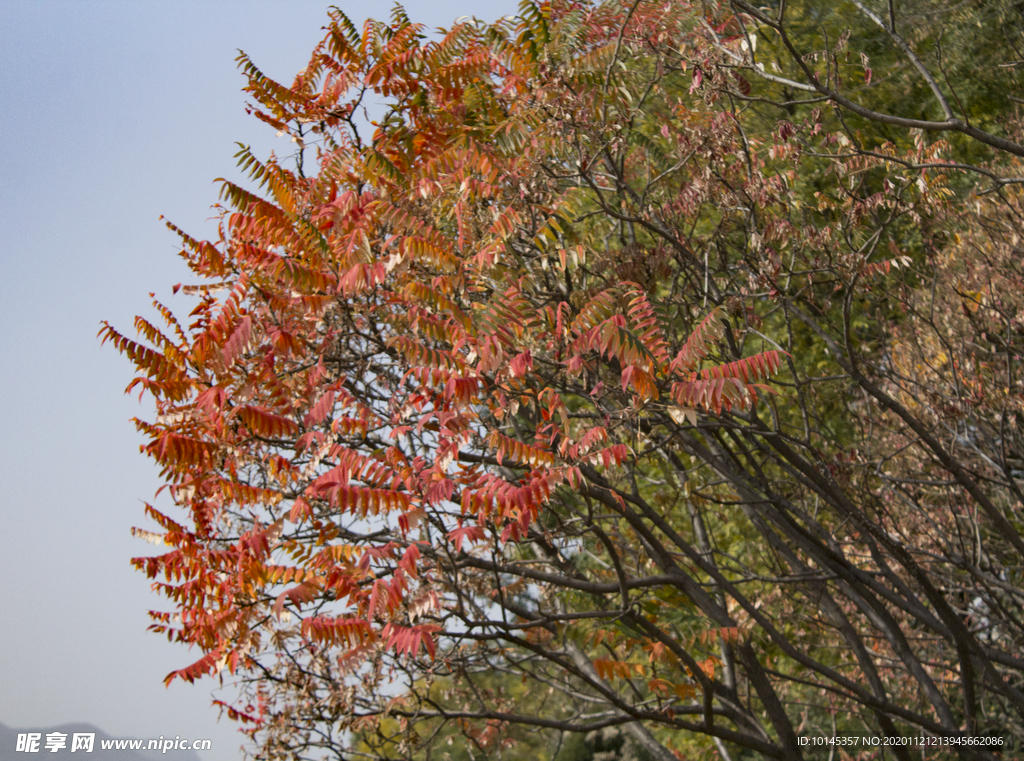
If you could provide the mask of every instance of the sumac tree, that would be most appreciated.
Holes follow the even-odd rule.
[[[1024,734],[1024,494],[1021,223],[1012,114],[988,108],[984,146],[1002,151],[966,168],[940,129],[887,135],[848,125],[834,92],[798,103],[760,85],[749,29],[784,47],[781,9],[638,2],[523,4],[519,18],[459,24],[432,41],[400,12],[359,29],[334,11],[326,37],[290,87],[269,80],[243,55],[253,113],[298,145],[295,161],[238,152],[253,189],[224,182],[218,240],[198,240],[179,230],[196,305],[186,326],[158,303],[159,325],[139,317],[135,341],[106,324],[101,333],[139,368],[136,385],[156,399],[156,419],[136,422],[184,518],[149,508],[164,554],[135,561],[173,605],[152,628],[203,653],[167,680],[234,673],[243,695],[228,713],[246,722],[258,758],[489,756],[577,757],[614,741],[651,760],[712,753],[724,758],[805,758],[800,736],[873,735],[958,738],[953,754],[990,759],[1005,750],[989,740]],[[365,135],[362,104],[383,97],[388,110]],[[789,63],[825,88],[834,86],[801,56]],[[875,758],[875,748],[845,747],[848,757]]]

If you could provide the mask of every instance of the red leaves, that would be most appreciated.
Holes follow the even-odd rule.
[[[111,341],[119,352],[127,356],[143,376],[134,379],[125,391],[129,392],[137,385],[142,385],[143,389],[149,391],[158,399],[164,398],[172,402],[183,401],[194,386],[181,363],[180,354],[174,347],[166,346],[161,353],[123,336],[105,322],[98,335],[102,337],[101,345]]]
[[[330,390],[322,395],[311,407],[303,419],[303,425],[307,428],[311,428],[326,419],[333,409],[336,395],[335,390]]]
[[[252,328],[252,320],[249,315],[245,315],[238,322],[230,336],[224,344],[222,351],[222,357],[224,364],[229,366],[235,362],[242,354],[248,346],[250,341]]]
[[[288,516],[289,520],[293,523],[299,523],[302,519],[312,516],[312,511],[308,503],[301,496],[295,499]]]
[[[314,581],[306,581],[278,595],[273,607],[273,611],[276,617],[280,620],[285,604],[290,603],[297,608],[316,599],[322,591],[321,585]]]
[[[661,332],[657,317],[651,304],[643,290],[636,286],[634,290],[627,292],[627,296],[630,300],[628,314],[631,321],[640,333],[639,337],[647,351],[653,358],[659,367],[665,366],[669,360],[665,342]]]
[[[781,368],[780,353],[776,349],[729,363],[705,369],[699,373],[692,373],[689,380],[672,383],[672,394],[677,404],[685,408],[700,408],[711,409],[718,413],[737,407],[746,407],[756,401],[756,390],[771,391],[770,387],[754,383],[778,372]]]
[[[703,80],[703,71],[699,68],[695,67],[692,76],[692,83],[689,91],[691,95],[702,86]]]
[[[672,385],[672,395],[678,405],[687,408],[699,408],[710,409],[717,413],[730,410],[733,406],[745,407],[745,388],[740,380],[733,378],[711,378],[691,381],[677,382]]]
[[[692,370],[709,353],[714,341],[721,329],[720,316],[721,312],[720,308],[715,308],[706,316],[692,333],[671,364],[671,369],[675,372],[683,372]]]
[[[457,552],[462,552],[463,543],[467,540],[474,541],[480,541],[484,539],[485,535],[483,527],[475,525],[461,526],[450,531],[447,536],[454,546]]]
[[[391,490],[357,486],[341,481],[339,472],[333,470],[318,479],[308,488],[306,497],[324,500],[343,511],[357,514],[363,517],[370,515],[377,515],[398,510],[403,512],[409,509],[412,499],[409,494]]]
[[[509,372],[512,378],[523,377],[533,370],[533,360],[530,351],[526,350],[513,358],[509,365]]]
[[[433,659],[436,654],[436,646],[434,635],[442,630],[440,626],[427,624],[410,627],[406,627],[393,623],[388,623],[380,634],[386,641],[385,648],[394,649],[399,655],[407,655],[411,657],[417,655],[422,645]]]
[[[135,325],[150,347],[128,340],[106,325],[101,335],[128,356],[159,403],[157,424],[140,423],[147,445],[195,526],[166,528],[167,554],[137,563],[161,583],[183,621],[181,640],[204,648],[205,658],[175,674],[189,680],[296,636],[285,613],[309,614],[297,628],[306,646],[345,649],[344,667],[357,671],[375,642],[402,659],[436,654],[441,627],[415,618],[448,613],[441,550],[473,554],[550,529],[545,514],[556,490],[584,490],[582,471],[597,467],[612,482],[633,455],[630,427],[643,415],[656,427],[668,388],[676,404],[719,412],[749,401],[751,385],[781,369],[776,351],[699,371],[713,349],[721,314],[713,310],[672,360],[669,338],[678,330],[657,310],[663,254],[632,242],[626,251],[609,250],[587,231],[593,205],[581,186],[550,187],[537,168],[555,162],[593,173],[597,155],[567,165],[560,156],[562,137],[515,96],[538,79],[539,52],[511,35],[498,47],[471,25],[442,45],[422,44],[412,25],[346,31],[338,25],[292,89],[271,81],[243,59],[262,118],[296,135],[299,124],[335,131],[320,142],[319,176],[309,178],[241,152],[240,160],[267,197],[226,182],[219,240],[204,243],[182,235],[189,264],[203,284],[186,289],[200,299],[187,332],[162,310],[174,341],[143,319]],[[357,150],[346,135],[347,87],[368,85],[378,91],[402,98],[369,149]],[[637,666],[607,665],[609,677]],[[495,68],[498,48],[508,69]]]
[[[371,641],[375,638],[375,633],[367,620],[359,618],[337,618],[326,616],[316,616],[302,620],[301,628],[302,635],[313,642],[331,647],[342,646],[349,648]]]
[[[175,678],[181,679],[189,683],[193,683],[196,679],[209,674],[216,673],[219,656],[218,652],[214,651],[206,654],[198,660],[183,669],[173,671],[166,676],[164,680],[165,685],[169,685]]]
[[[701,379],[724,378],[735,378],[746,384],[765,379],[779,372],[781,368],[780,352],[776,350],[771,350],[729,363],[712,367],[701,371],[700,375]]]

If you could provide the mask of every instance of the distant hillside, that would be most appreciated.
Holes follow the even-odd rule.
[[[82,723],[67,724],[51,727],[33,727],[26,729],[13,729],[0,722],[0,761],[28,761],[28,759],[54,759],[54,761],[81,759],[85,761],[200,761],[200,757],[193,751],[169,750],[165,753],[147,750],[102,750],[101,741],[116,739],[94,726]],[[17,753],[17,734],[26,732],[38,732],[42,735],[39,754]],[[71,749],[71,741],[74,733],[95,733],[94,752],[83,755],[79,750],[72,756]],[[45,750],[45,735],[52,732],[59,732],[67,734],[67,747],[54,753]],[[138,738],[148,740],[152,738]]]

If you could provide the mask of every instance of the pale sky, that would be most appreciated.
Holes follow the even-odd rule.
[[[302,0],[189,2],[0,0],[0,357],[0,723],[29,730],[70,722],[91,722],[113,736],[143,738],[175,736],[212,739],[213,751],[199,753],[204,760],[239,758],[240,736],[209,704],[214,681],[163,688],[162,677],[200,657],[146,631],[148,609],[168,609],[128,560],[158,550],[130,536],[131,526],[147,527],[142,507],[159,486],[156,469],[140,454],[131,416],[150,417],[150,404],[121,394],[131,377],[128,362],[95,338],[104,318],[129,334],[135,314],[149,314],[149,291],[174,308],[171,286],[190,276],[176,255],[176,239],[159,220],[161,213],[197,237],[212,235],[210,206],[216,201],[215,177],[239,178],[234,167],[235,140],[252,145],[257,156],[289,152],[271,128],[244,114],[243,80],[233,59],[243,48],[266,74],[287,84],[305,64],[327,21],[327,3]],[[411,0],[405,4],[410,18],[436,28],[467,14],[490,20],[516,11],[517,1]],[[367,16],[388,18],[391,3],[337,3],[358,24]]]

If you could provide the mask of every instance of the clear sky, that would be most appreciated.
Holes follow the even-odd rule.
[[[327,19],[328,2],[265,0],[189,2],[0,0],[0,429],[0,723],[31,730],[68,722],[91,722],[114,736],[212,738],[214,750],[199,754],[207,761],[240,757],[235,727],[209,707],[214,681],[163,688],[162,677],[200,657],[145,631],[149,608],[167,609],[144,576],[131,570],[129,557],[155,553],[157,549],[130,536],[131,526],[147,527],[142,507],[159,486],[157,472],[138,451],[140,440],[128,419],[149,416],[151,407],[121,393],[131,377],[127,361],[95,339],[102,319],[130,334],[134,315],[149,313],[149,292],[174,307],[171,285],[189,278],[172,236],[158,219],[161,214],[198,237],[212,234],[210,205],[216,201],[215,177],[234,177],[235,140],[252,145],[257,156],[289,152],[269,127],[244,114],[243,80],[233,59],[243,48],[265,73],[286,83],[305,65]],[[516,10],[517,0],[411,0],[404,5],[412,19],[436,28],[467,14],[490,20]],[[390,2],[337,3],[354,21],[390,15]]]

